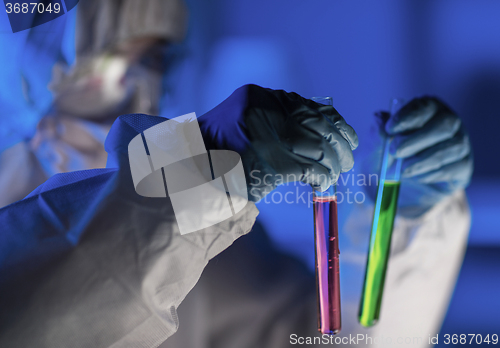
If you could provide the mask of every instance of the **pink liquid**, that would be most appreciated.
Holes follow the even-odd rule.
[[[315,246],[316,264],[317,300],[318,306],[318,330],[323,334],[328,334],[332,335],[338,333],[341,329],[340,279],[339,276],[339,258],[338,235],[337,206],[337,202],[335,197],[314,197]]]

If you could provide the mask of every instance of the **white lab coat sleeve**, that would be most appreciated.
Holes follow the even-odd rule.
[[[429,342],[429,337],[438,334],[452,295],[466,249],[471,217],[465,193],[461,190],[437,205],[420,219],[412,220],[397,218],[395,222],[391,255],[389,262],[385,284],[380,320],[374,327],[367,329],[360,327],[350,334],[362,334],[378,339],[379,346],[386,346],[389,338],[393,345],[409,347],[425,347],[432,346]],[[377,346],[373,340],[363,341],[358,346]]]
[[[122,347],[153,348],[158,346],[177,330],[178,324],[176,309],[196,283],[209,260],[232,244],[235,239],[251,230],[258,212],[254,204],[249,202],[245,208],[231,218],[204,230],[183,235],[179,233],[170,200],[163,198],[147,198],[137,195],[133,189],[129,168],[86,171],[56,175],[23,200],[0,210],[1,231],[0,236],[0,347],[73,347],[77,348]]]

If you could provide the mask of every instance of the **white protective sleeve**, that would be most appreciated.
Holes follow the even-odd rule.
[[[143,197],[135,192],[126,152],[118,156],[120,168],[98,169],[60,174],[53,176],[24,199],[0,210],[0,347],[101,348],[119,348],[123,347],[152,348],[157,347],[177,330],[179,323],[176,310],[185,297],[196,284],[209,260],[227,248],[239,237],[249,232],[254,224],[258,211],[254,203],[249,202],[228,219],[195,232],[181,235],[171,199]],[[132,126],[134,122],[143,124],[156,118],[143,115],[129,115],[115,122],[116,149],[127,148],[129,139],[138,133]],[[192,214],[193,219],[201,218]]]

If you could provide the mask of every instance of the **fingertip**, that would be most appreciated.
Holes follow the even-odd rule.
[[[352,132],[349,137],[350,140],[349,143],[351,147],[351,150],[355,150],[359,145],[359,139],[357,134],[351,126],[348,126],[351,128]]]
[[[335,125],[337,129],[338,129],[342,136],[348,143],[351,149],[351,150],[355,150],[358,146],[359,144],[359,140],[358,136],[356,132],[350,125],[346,123],[344,119],[342,117],[342,119],[336,122]]]
[[[439,108],[439,103],[435,98],[427,97],[423,97],[421,98],[415,98],[406,104],[394,114],[391,115],[385,126],[385,131],[391,135],[413,130],[423,127],[437,112]]]
[[[353,158],[349,161],[344,161],[341,171],[341,173],[344,173],[350,171],[354,166],[354,160]],[[337,176],[338,178],[338,175]]]
[[[321,181],[315,185],[313,185],[313,188],[318,191],[323,192],[325,191],[330,187],[331,183],[329,179],[325,177],[326,178],[321,178]]]

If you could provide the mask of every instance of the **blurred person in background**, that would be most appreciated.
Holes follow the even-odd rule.
[[[16,145],[2,154],[0,173],[2,192],[8,193],[3,205],[28,197],[1,210],[1,287],[0,344],[10,347],[157,347],[168,338],[162,347],[289,347],[294,337],[315,337],[317,330],[314,276],[299,261],[274,249],[262,228],[254,222],[258,211],[252,202],[238,215],[206,230],[180,236],[169,201],[140,197],[133,191],[127,154],[128,143],[136,135],[166,119],[142,115],[117,116],[128,113],[157,113],[167,43],[182,39],[185,31],[185,10],[181,1],[129,1],[82,1],[78,6],[77,61],[68,71],[56,65],[51,88],[54,93],[53,109],[41,119],[34,137],[29,142]],[[401,197],[402,212],[395,227],[391,270],[387,277],[382,321],[371,330],[355,325],[359,293],[343,293],[343,336],[360,333],[390,337],[423,337],[413,346],[428,346],[427,336],[438,332],[457,275],[466,242],[470,217],[463,188],[468,184],[472,170],[469,141],[458,117],[440,101],[430,98],[417,98],[392,120],[385,117],[380,130],[399,137],[394,154],[408,159]],[[333,108],[324,109],[292,93],[245,85],[199,120],[207,148],[238,151],[242,157],[248,179],[249,169],[257,167],[270,172],[301,174],[300,156],[313,166],[335,167],[331,177],[352,167],[352,150],[356,147],[355,134]],[[353,277],[362,277],[363,268],[351,260],[366,253],[355,240],[361,236],[359,231],[344,231],[349,242],[341,253]],[[316,142],[338,133],[335,155],[323,156]],[[302,136],[278,133],[289,120],[297,120]],[[308,123],[317,120],[327,125],[328,135]],[[325,184],[301,175],[303,181],[319,188]],[[279,166],[279,158],[290,156],[291,167]],[[262,198],[277,186],[273,183],[252,201]],[[367,210],[351,213],[357,219],[370,214]],[[263,137],[267,124],[275,125],[269,130],[273,136]],[[254,225],[252,233],[236,241],[238,237],[249,232]],[[278,147],[291,140],[292,147]],[[103,168],[79,173],[70,171]],[[20,171],[27,175],[19,180]]]
[[[49,86],[53,94],[53,104],[46,114],[42,115],[32,138],[14,145],[0,154],[0,189],[3,194],[0,198],[0,207],[21,199],[51,176],[57,173],[93,168],[105,168],[107,155],[104,149],[104,140],[114,120],[120,115],[130,113],[158,114],[159,103],[161,99],[163,76],[167,69],[165,62],[170,44],[183,40],[186,31],[187,9],[182,1],[109,1],[101,2],[90,0],[78,5],[75,36],[76,60],[71,67],[62,62],[54,61],[53,76]],[[35,49],[55,49],[43,47],[42,43],[28,40],[27,46],[42,46]]]

